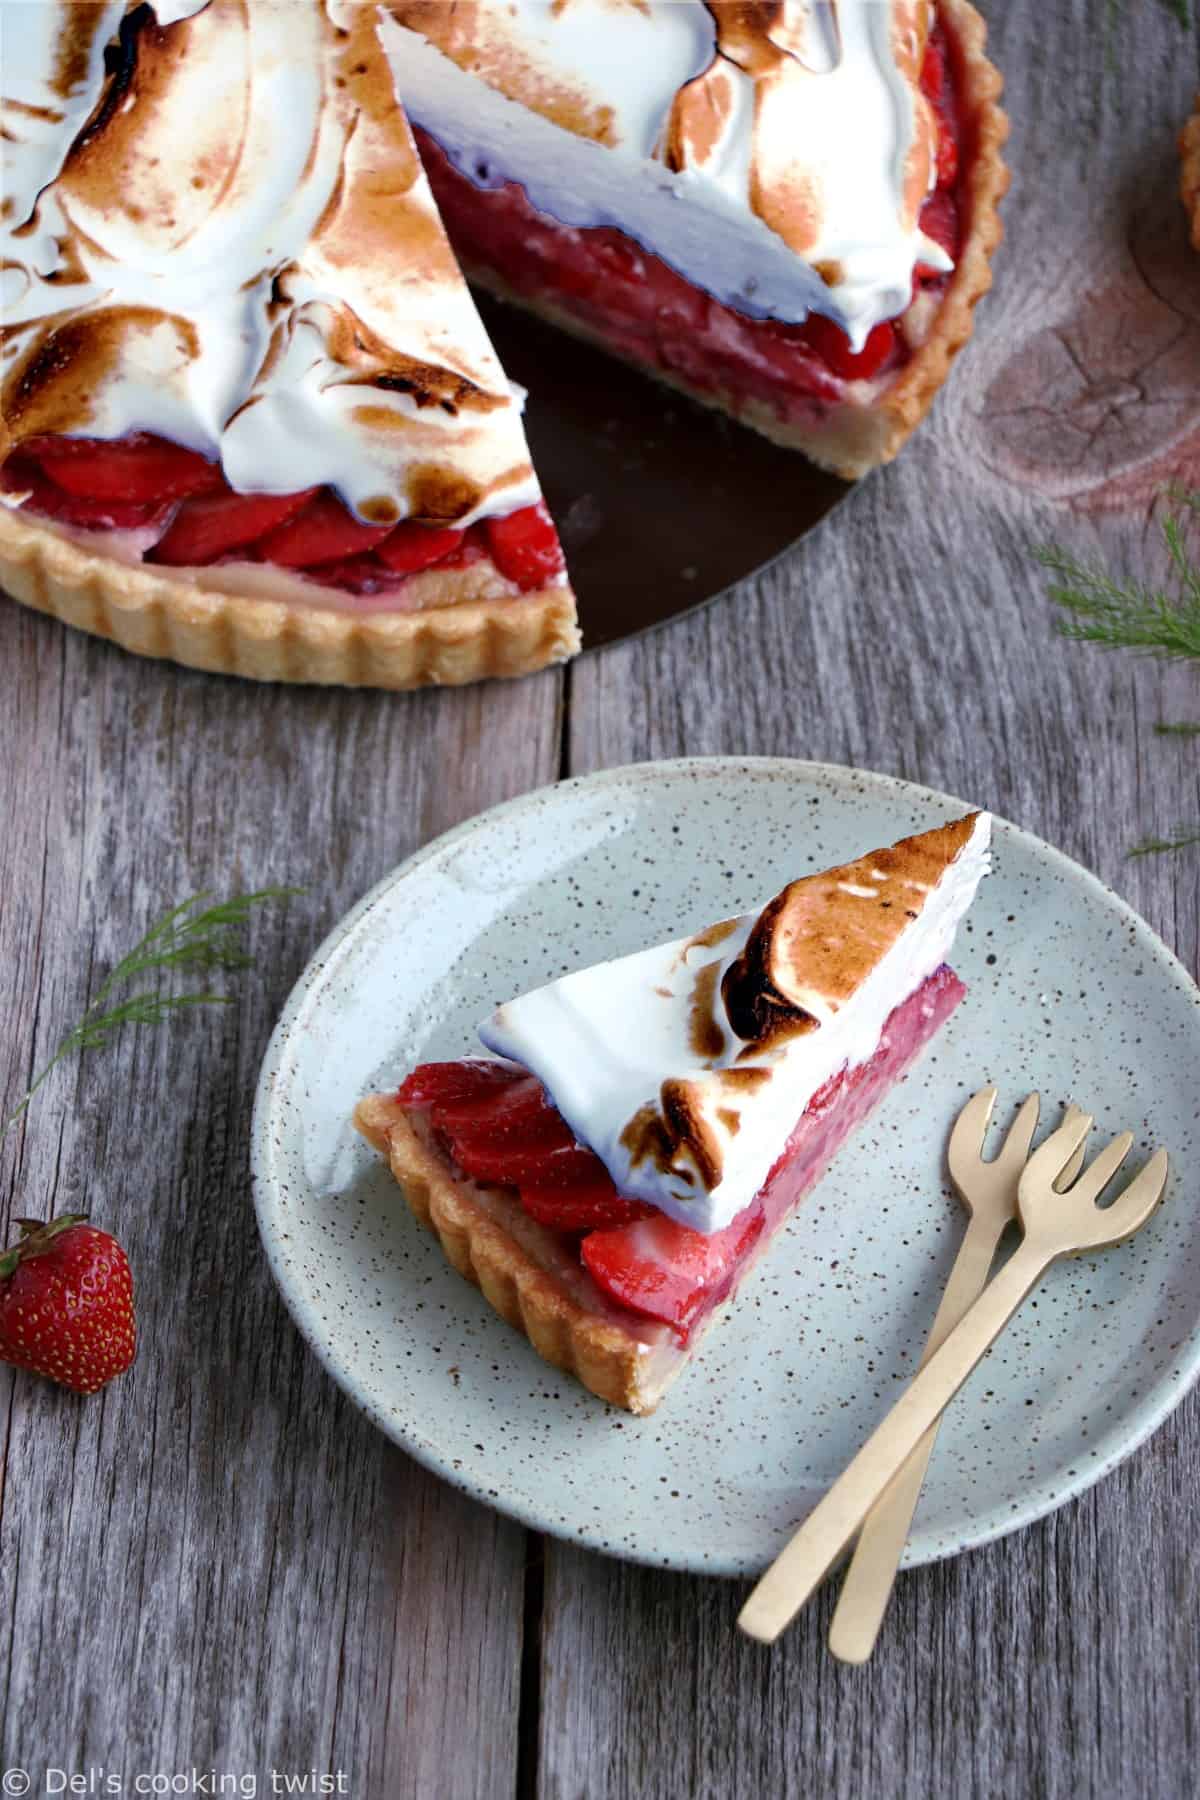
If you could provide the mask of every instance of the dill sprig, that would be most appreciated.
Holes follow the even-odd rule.
[[[1128,649],[1169,660],[1200,658],[1200,562],[1194,561],[1185,539],[1185,524],[1200,521],[1200,491],[1171,487],[1165,492],[1180,510],[1164,515],[1162,529],[1173,577],[1173,592],[1147,586],[1135,580],[1117,581],[1101,564],[1084,562],[1059,547],[1043,547],[1035,552],[1040,562],[1058,578],[1048,592],[1062,610],[1057,629],[1068,638],[1095,643],[1109,649]],[[1178,828],[1170,838],[1148,838],[1128,852],[1134,857],[1177,851],[1200,844],[1200,827]],[[1160,722],[1153,727],[1157,735],[1200,736],[1200,722]]]
[[[1109,649],[1126,648],[1168,659],[1200,658],[1200,562],[1193,561],[1185,540],[1183,515],[1171,512],[1164,517],[1162,528],[1174,578],[1174,591],[1150,587],[1136,580],[1118,581],[1101,564],[1085,562],[1056,546],[1043,547],[1036,552],[1039,561],[1058,578],[1048,592],[1064,613],[1057,626],[1065,637],[1099,644]],[[1200,492],[1178,492],[1172,496],[1186,510],[1200,515]]]
[[[1130,858],[1181,850],[1195,845],[1200,844],[1200,826],[1192,828],[1182,829],[1169,839],[1155,838],[1146,839],[1128,852]]]
[[[232,995],[205,991],[182,994],[165,994],[157,984],[110,1003],[117,991],[148,975],[172,971],[239,971],[254,964],[241,942],[241,933],[255,908],[269,901],[297,896],[304,890],[291,887],[272,887],[207,905],[212,895],[206,891],[170,909],[110,972],[79,1022],[62,1038],[54,1054],[0,1128],[2,1137],[26,1110],[36,1092],[60,1063],[77,1052],[101,1047],[127,1025],[164,1023],[179,1012],[204,1006],[232,1004]]]

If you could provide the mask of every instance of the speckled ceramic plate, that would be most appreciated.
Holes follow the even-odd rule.
[[[717,759],[638,766],[563,784],[499,808],[429,845],[368,894],[320,948],[289,1001],[264,1061],[254,1127],[255,1204],[271,1265],[299,1327],[336,1380],[396,1441],[456,1485],[538,1528],[644,1562],[733,1575],[761,1569],[893,1401],[916,1361],[959,1239],[964,1217],[942,1174],[947,1129],[967,1093],[991,1079],[1012,1104],[1037,1087],[1052,1114],[1068,1096],[1086,1103],[1106,1130],[1132,1126],[1142,1147],[1164,1143],[1176,1159],[1164,1207],[1130,1245],[1054,1269],[952,1407],[937,1447],[906,1558],[913,1564],[984,1542],[1045,1514],[1112,1468],[1162,1422],[1200,1368],[1200,994],[1157,938],[1118,898],[1060,854],[1011,826],[999,825],[995,861],[953,958],[971,990],[915,1074],[893,1092],[814,1192],[655,1416],[642,1422],[607,1408],[544,1364],[447,1265],[348,1120],[359,1095],[396,1084],[415,1061],[470,1051],[474,1025],[497,1001],[576,966],[685,933],[760,900],[787,881],[958,813],[962,803],[889,778],[799,762]]]

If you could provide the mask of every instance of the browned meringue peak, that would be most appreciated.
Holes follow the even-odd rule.
[[[378,8],[351,0],[207,0],[162,0],[163,23],[144,24],[121,92],[100,91],[87,129],[72,139],[29,219],[7,231],[3,258],[25,281],[8,312],[2,404],[6,441],[48,431],[113,437],[145,429],[219,456],[234,488],[293,491],[328,481],[365,517],[458,519],[524,506],[539,496],[516,404],[445,239],[378,37]],[[68,7],[55,53],[79,60]],[[48,89],[56,78],[48,53],[41,74]]]
[[[843,866],[794,881],[764,909],[737,961],[726,971],[721,995],[732,1030],[754,1051],[779,1030],[814,1030],[850,1000],[912,922],[918,919],[926,900],[971,838],[980,815],[973,813],[932,831],[904,839]]]
[[[793,882],[768,904],[693,936],[569,973],[500,1007],[480,1029],[486,1047],[527,1067],[542,1081],[577,1138],[600,1156],[621,1194],[649,1201],[683,1223],[710,1232],[729,1224],[758,1191],[813,1096],[842,1070],[868,1062],[878,1048],[889,1018],[943,963],[989,861],[990,819],[975,814],[871,853],[849,864]]]
[[[681,90],[673,106],[667,132],[667,161],[672,168],[717,171],[728,161],[731,139],[739,128],[738,73],[752,83],[748,198],[755,213],[800,256],[806,256],[821,242],[825,196],[816,164],[797,155],[797,121],[814,105],[814,86],[839,66],[843,53],[841,12],[848,0],[715,0],[707,0],[716,24],[717,50],[710,67]],[[888,9],[891,52],[897,74],[910,91],[915,125],[904,161],[899,208],[906,227],[914,230],[923,200],[930,190],[937,126],[918,85],[930,18],[928,0],[892,0]]]
[[[575,78],[538,58],[534,45],[523,40],[506,5],[485,0],[384,0],[387,10],[398,23],[419,34],[460,67],[509,99],[526,107],[573,134],[611,147],[618,141],[614,107],[590,90],[586,72]],[[616,16],[623,10],[645,12],[645,0],[604,0]],[[573,0],[555,0],[553,12],[562,19]]]
[[[949,270],[949,258],[920,230],[920,211],[935,175],[937,123],[918,79],[933,12],[932,0],[541,0],[450,6],[431,0],[386,0],[385,38],[401,95],[417,124],[432,135],[467,177],[487,187],[516,181],[539,210],[573,228],[616,227],[717,299],[755,316],[797,323],[817,309],[840,322],[858,349],[876,324],[905,310],[918,262]]]

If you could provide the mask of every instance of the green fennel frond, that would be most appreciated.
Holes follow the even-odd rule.
[[[1181,830],[1169,838],[1150,838],[1143,841],[1128,852],[1130,858],[1181,850],[1200,844],[1200,826]]]
[[[1063,611],[1057,625],[1063,636],[1112,648],[1127,648],[1166,658],[1200,658],[1200,563],[1194,559],[1185,539],[1184,520],[1180,514],[1168,514],[1162,528],[1174,579],[1172,591],[1150,587],[1135,580],[1119,581],[1102,565],[1083,561],[1058,546],[1043,547],[1036,552],[1039,561],[1057,578],[1049,588],[1050,597]],[[1179,492],[1172,497],[1187,510],[1200,516],[1200,492]]]
[[[38,1089],[61,1062],[76,1053],[101,1047],[127,1025],[164,1023],[183,1010],[232,1003],[233,996],[204,991],[179,995],[164,993],[156,986],[129,994],[108,1006],[115,992],[147,975],[179,970],[236,971],[252,966],[253,959],[242,946],[241,933],[254,910],[265,903],[296,896],[304,890],[292,887],[273,887],[206,905],[212,895],[202,893],[170,909],[110,972],[79,1022],[61,1039],[52,1058],[37,1075],[25,1095],[0,1128],[0,1137],[23,1115]]]

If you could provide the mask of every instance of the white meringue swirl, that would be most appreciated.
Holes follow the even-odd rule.
[[[754,1199],[811,1099],[838,1070],[871,1060],[889,1017],[947,958],[959,925],[990,862],[990,817],[980,813],[962,823],[965,838],[929,885],[875,869],[874,861],[890,861],[885,851],[831,874],[842,880],[836,909],[822,913],[821,945],[851,959],[855,978],[846,997],[832,1004],[816,984],[803,996],[815,1028],[753,1041],[739,1035],[726,1007],[726,977],[743,956],[758,924],[774,910],[770,904],[702,934],[575,972],[502,1005],[478,1030],[486,1048],[529,1069],[541,1080],[578,1139],[600,1157],[621,1194],[648,1202],[676,1220],[706,1234],[725,1228]],[[630,1127],[647,1111],[658,1117],[665,1083],[686,1086],[693,1136],[677,1145],[668,1163],[640,1154]],[[896,896],[891,927],[880,937],[877,909],[882,894]],[[693,1154],[696,1138],[705,1140],[715,1169],[707,1177]],[[943,835],[936,832],[894,847],[896,852],[929,845]]]
[[[150,431],[219,459],[234,489],[285,494],[328,482],[359,515],[377,522],[414,516],[463,522],[531,504],[539,495],[520,421],[520,400],[507,382],[450,251],[377,38],[378,9],[343,0],[156,0],[155,19],[141,30],[129,85],[113,91],[104,59],[126,12],[121,0],[85,7],[68,0],[34,0],[4,46],[3,448],[39,431],[109,438]]]
[[[711,0],[529,0],[448,6],[429,0],[391,0],[382,33],[401,96],[414,122],[431,132],[464,175],[484,186],[516,181],[538,209],[573,227],[616,226],[715,298],[748,314],[798,323],[814,309],[838,321],[859,349],[872,328],[908,307],[917,263],[948,271],[950,258],[919,229],[920,206],[936,182],[936,123],[919,87],[921,58],[933,15],[930,0]]]

